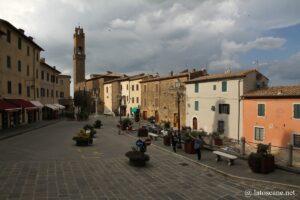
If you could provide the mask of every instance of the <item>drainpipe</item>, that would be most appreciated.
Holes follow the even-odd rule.
[[[241,109],[240,108],[240,104],[241,100],[240,95],[240,89],[241,79],[239,79],[238,88],[238,143],[240,143],[240,116],[241,118],[240,113]]]

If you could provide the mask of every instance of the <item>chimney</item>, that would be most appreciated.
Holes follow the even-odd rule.
[[[45,58],[40,58],[40,62],[43,63],[45,63]]]
[[[32,41],[33,39],[33,37],[32,36],[28,36],[28,39]]]
[[[196,70],[197,69],[193,68],[192,72],[196,72]]]
[[[56,66],[53,66],[53,69],[56,69]]]
[[[18,30],[23,34],[24,34],[24,30],[20,28]]]
[[[173,71],[170,71],[170,76],[173,76]]]

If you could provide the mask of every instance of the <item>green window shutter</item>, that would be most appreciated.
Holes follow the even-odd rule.
[[[195,83],[195,93],[198,93],[199,91],[199,83]]]
[[[294,118],[299,119],[300,119],[300,104],[294,104]]]
[[[258,104],[258,116],[265,116],[265,105],[263,104]]]
[[[222,81],[222,92],[226,92],[227,90],[227,81]]]
[[[199,109],[199,102],[197,101],[195,101],[195,111],[198,111]]]

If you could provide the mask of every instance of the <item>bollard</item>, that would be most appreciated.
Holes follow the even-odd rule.
[[[293,163],[293,145],[289,143],[288,146],[287,150],[288,148],[288,153],[287,166],[291,167]]]
[[[241,154],[244,155],[245,155],[245,137],[241,137],[241,145],[240,143],[241,147]]]

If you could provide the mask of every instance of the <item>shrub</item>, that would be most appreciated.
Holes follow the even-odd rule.
[[[134,123],[128,118],[126,118],[121,121],[121,126],[123,130],[124,130],[132,125]]]
[[[103,126],[101,120],[96,120],[94,123],[94,128],[101,128]]]
[[[89,130],[91,137],[95,137],[93,136],[97,133],[95,129],[94,131],[94,127],[92,125],[88,124],[86,124],[83,128],[85,131],[86,133],[88,129]]]
[[[77,135],[73,137],[73,140],[75,140],[78,146],[79,145],[87,145],[92,144],[93,140],[91,134],[86,132],[84,129],[80,129],[80,131]]]
[[[86,111],[82,111],[77,114],[77,119],[80,120],[87,120],[89,117],[89,113]]]

